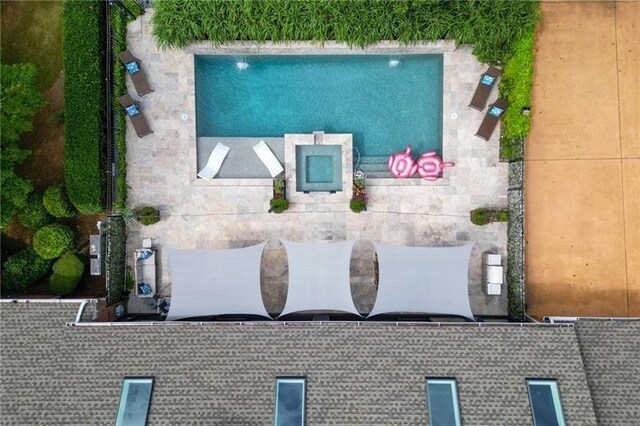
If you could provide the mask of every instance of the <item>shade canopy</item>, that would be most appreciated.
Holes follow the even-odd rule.
[[[374,243],[379,263],[379,281],[377,297],[369,317],[380,314],[401,313],[441,315],[455,315],[474,320],[469,301],[468,290],[468,270],[472,245],[453,247],[392,247]]]
[[[245,248],[214,250],[169,250],[169,264],[172,276],[172,296],[167,321],[193,317],[234,314],[239,315],[255,315],[270,317],[263,304],[260,285],[260,271],[261,257],[265,243]]]
[[[281,316],[296,312],[309,311],[340,311],[360,315],[354,304],[350,287],[350,261],[353,241],[348,241],[333,243],[296,243],[282,240],[287,252],[289,268],[289,278],[287,298]]]

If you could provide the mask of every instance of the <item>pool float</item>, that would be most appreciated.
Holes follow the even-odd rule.
[[[455,163],[451,162],[445,162],[439,157],[435,151],[429,151],[421,156],[418,160],[417,164],[418,168],[418,175],[425,180],[434,181],[440,177],[444,169],[448,167],[454,167]]]
[[[388,166],[390,173],[396,178],[407,178],[416,173],[418,166],[412,156],[410,155],[412,147],[408,145],[405,151],[394,154],[389,157]]]

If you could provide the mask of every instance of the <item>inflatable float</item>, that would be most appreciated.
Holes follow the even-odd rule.
[[[412,146],[408,145],[405,151],[394,154],[389,157],[388,166],[390,173],[396,178],[408,178],[415,174],[418,169],[418,165],[411,155]]]
[[[456,163],[450,162],[445,162],[439,157],[435,151],[429,151],[420,157],[417,162],[417,171],[419,176],[425,180],[434,181],[440,177],[441,177],[443,170],[448,167],[454,167]]]

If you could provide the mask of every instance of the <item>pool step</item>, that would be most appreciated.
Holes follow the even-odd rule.
[[[372,156],[370,157],[362,157],[358,168],[366,174],[368,178],[390,178],[391,176],[388,170],[388,156],[378,156],[374,157]]]

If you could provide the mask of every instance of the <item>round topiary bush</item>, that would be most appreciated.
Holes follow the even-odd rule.
[[[34,234],[33,241],[33,247],[37,254],[46,259],[54,259],[60,256],[65,252],[72,248],[74,241],[74,233],[68,226],[57,224],[50,225],[47,225],[41,228]]]
[[[282,213],[288,209],[290,204],[289,205],[289,201],[285,198],[272,198],[270,201],[270,208],[269,212],[272,212],[278,214]]]
[[[3,292],[11,293],[16,292],[23,292],[28,288],[38,283],[47,273],[51,265],[51,262],[42,258],[30,247],[7,258],[3,265],[3,269],[1,277],[2,287]]]
[[[151,225],[157,223],[160,219],[160,215],[158,210],[150,206],[146,206],[136,210],[136,214],[138,222],[146,226]]]
[[[471,211],[470,215],[470,219],[473,224],[480,226],[486,225],[491,223],[492,219],[493,213],[490,209],[484,208],[478,208]]]
[[[48,188],[45,192],[43,198],[43,204],[47,211],[52,215],[58,218],[71,218],[76,216],[75,210],[68,197],[63,185],[55,185]]]
[[[55,262],[53,266],[53,273],[49,279],[49,288],[52,293],[58,295],[65,295],[71,293],[77,286],[84,272],[84,264],[77,256],[70,252],[68,252]]]
[[[52,218],[44,207],[42,194],[34,192],[30,194],[26,206],[19,211],[18,216],[19,221],[22,225],[31,229],[37,229],[51,222]]]
[[[353,212],[358,213],[359,213],[366,210],[366,202],[364,199],[355,197],[350,200],[350,208]]]

